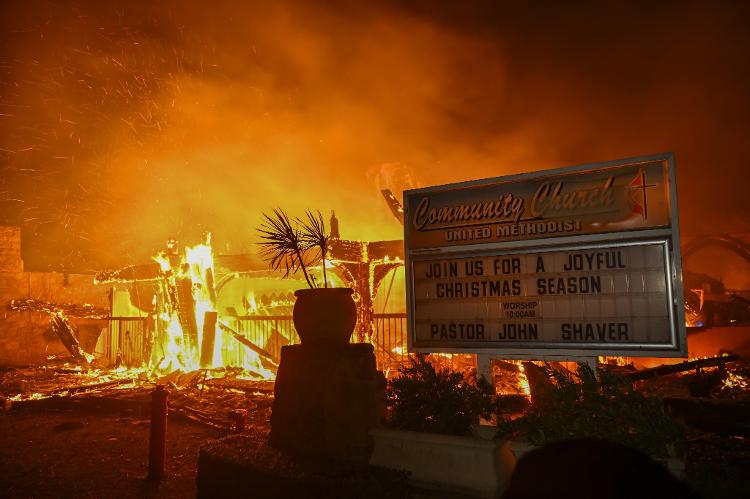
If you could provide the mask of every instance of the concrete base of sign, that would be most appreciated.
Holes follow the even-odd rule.
[[[367,430],[377,426],[385,413],[384,395],[385,381],[381,372],[377,371],[373,346],[369,344],[349,344],[339,349],[316,348],[304,345],[282,346],[281,359],[275,385],[275,395],[271,418],[270,444],[277,448],[302,454],[351,461],[367,462],[372,445]]]
[[[376,428],[369,431],[375,444],[369,464],[388,468],[410,471],[410,481],[416,486],[454,491],[474,496],[490,498],[497,497],[506,486],[516,464],[508,441],[489,440],[477,438]]]

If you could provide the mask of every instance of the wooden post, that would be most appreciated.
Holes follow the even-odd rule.
[[[73,329],[62,310],[49,313],[52,328],[68,351],[72,354],[75,360],[80,363],[88,364],[94,358],[84,352],[73,332]]]
[[[240,433],[246,431],[247,409],[235,409],[230,412],[230,416],[232,420],[232,431],[236,433]]]
[[[208,369],[212,367],[213,363],[213,357],[215,341],[215,336],[218,316],[216,311],[208,311],[204,313],[204,320],[202,332],[202,338],[200,362],[200,367],[203,369]]]
[[[479,353],[476,356],[476,366],[477,377],[483,377],[494,386],[494,379],[492,375],[492,355]]]
[[[163,385],[157,385],[156,389],[152,392],[150,434],[149,459],[149,479],[154,480],[160,480],[164,477],[166,457],[166,437],[168,406],[168,393]]]
[[[193,281],[189,278],[175,278],[177,297],[177,311],[178,317],[185,341],[187,346],[188,354],[191,358],[198,355],[199,350],[198,339],[198,330],[195,315],[195,301],[192,292]]]

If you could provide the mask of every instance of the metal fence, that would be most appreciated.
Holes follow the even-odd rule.
[[[148,363],[150,352],[146,351],[149,345],[148,336],[147,319],[135,317],[111,317],[104,337],[101,342],[100,350],[111,365],[121,364],[130,367],[137,367]],[[299,337],[294,327],[292,316],[241,316],[233,318],[224,318],[226,322],[238,332],[278,361],[282,346],[300,343]],[[371,342],[374,346],[377,365],[387,376],[408,360],[406,349],[406,314],[373,314],[373,336]],[[238,342],[225,335],[224,362],[228,365],[243,366],[247,349]]]
[[[139,367],[148,362],[150,352],[146,351],[148,332],[146,325],[147,318],[133,317],[110,317],[108,321],[108,327],[101,342],[103,355],[111,365],[123,365],[129,367]]]
[[[402,313],[397,313],[393,314],[374,314],[373,327],[374,331],[372,341],[374,346],[378,369],[384,372],[387,378],[392,373],[396,371],[398,367],[408,361],[407,345],[406,314]]]
[[[234,329],[254,344],[268,353],[278,361],[282,347],[289,344],[298,344],[300,340],[293,323],[292,316],[240,316],[234,319]],[[225,363],[243,366],[243,358],[247,350],[238,343],[230,352],[229,357],[225,356]],[[231,319],[227,323],[232,324]]]
[[[281,347],[288,344],[298,344],[300,340],[294,327],[292,316],[242,316],[236,318],[234,324],[236,330],[278,360],[280,356]],[[374,347],[378,369],[385,371],[394,370],[408,359],[406,351],[406,314],[373,314],[373,332],[372,343]],[[244,355],[244,349],[239,348],[235,351],[238,356]],[[232,359],[238,365],[242,365],[242,358]]]

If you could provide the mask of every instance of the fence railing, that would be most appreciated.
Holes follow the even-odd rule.
[[[373,335],[372,342],[374,346],[378,369],[384,372],[387,376],[408,361],[407,345],[406,314],[402,313],[396,313],[394,314],[374,314],[373,321]]]
[[[281,347],[288,344],[298,344],[300,340],[293,323],[292,316],[240,316],[235,319],[235,329],[244,336],[277,359],[279,359]],[[408,360],[406,352],[406,315],[402,313],[398,314],[373,314],[373,341],[378,369],[385,371],[392,370]],[[238,355],[244,355],[242,349],[237,350]],[[236,359],[240,364],[242,359]]]
[[[268,353],[277,361],[280,357],[281,347],[291,344],[298,344],[300,340],[293,323],[292,316],[240,316],[227,321],[231,326],[233,322],[234,329],[254,344]],[[225,358],[225,362],[237,365],[243,365],[243,358],[247,350],[238,343],[233,353],[236,353],[236,358]]]
[[[111,365],[123,365],[129,367],[139,367],[148,362],[149,357],[147,337],[149,333],[147,329],[147,319],[139,317],[110,317],[106,333],[101,340],[100,350]]]
[[[101,341],[99,350],[112,366],[117,363],[130,367],[137,367],[148,363],[151,352],[146,351],[149,346],[148,338],[147,319],[135,317],[111,317],[105,337]],[[294,326],[292,316],[259,316],[241,316],[223,319],[238,332],[278,361],[282,346],[301,342]],[[406,350],[406,315],[402,313],[393,314],[374,314],[372,343],[374,347],[378,369],[384,371],[388,375],[409,359]],[[238,342],[225,335],[224,362],[228,365],[243,366],[247,349]]]

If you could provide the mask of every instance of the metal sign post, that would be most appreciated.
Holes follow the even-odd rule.
[[[474,353],[524,359],[596,357],[602,355],[672,357],[687,355],[673,154],[660,155],[405,191],[404,195],[407,290],[408,342],[409,351]]]

